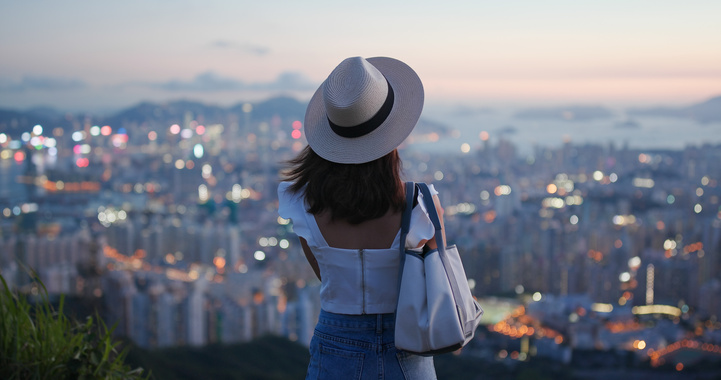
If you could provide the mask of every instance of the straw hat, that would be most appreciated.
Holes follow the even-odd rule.
[[[419,118],[423,107],[424,97],[423,87],[419,77],[409,66],[398,60],[385,57],[367,58],[353,57],[346,59],[335,68],[312,97],[306,111],[304,127],[308,144],[320,156],[329,161],[346,164],[359,164],[375,160],[388,154],[400,145],[411,132]]]

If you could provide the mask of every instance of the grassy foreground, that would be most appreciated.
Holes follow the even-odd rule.
[[[112,332],[100,319],[89,317],[83,322],[77,322],[70,319],[63,313],[64,298],[60,297],[60,303],[57,309],[51,306],[44,286],[38,280],[36,288],[38,295],[32,298],[38,302],[30,302],[26,296],[12,292],[1,275],[2,287],[0,291],[0,379],[142,379],[143,369],[131,369],[124,361],[126,353],[118,350],[118,342],[113,341]]]

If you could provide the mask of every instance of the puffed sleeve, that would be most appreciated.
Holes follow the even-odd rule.
[[[418,192],[418,205],[412,210],[408,235],[406,239],[406,248],[414,248],[418,247],[419,243],[424,240],[431,240],[435,235],[435,229],[428,215],[428,211],[425,206],[421,192]],[[438,193],[432,184],[428,185],[431,195],[437,195]]]
[[[293,232],[297,235],[303,238],[311,244],[314,242],[311,230],[308,225],[306,217],[307,213],[305,209],[305,204],[301,193],[293,193],[289,188],[292,184],[289,182],[281,182],[278,187],[279,208],[278,213],[282,218],[291,220],[293,225]]]

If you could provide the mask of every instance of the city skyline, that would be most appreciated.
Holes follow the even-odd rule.
[[[319,1],[296,3],[165,2],[86,3],[77,1],[19,3],[4,1],[0,5],[0,45],[3,49],[0,95],[1,108],[26,108],[43,105],[70,110],[116,110],[143,100],[160,101],[188,99],[225,105],[260,99],[283,93],[306,100],[322,81],[326,73],[346,56],[392,56],[408,62],[425,81],[427,104],[461,103],[478,106],[521,104],[688,105],[721,93],[721,49],[721,27],[716,21],[721,12],[721,3],[696,1],[682,6],[675,3],[617,2],[580,5],[569,1],[511,4],[447,2],[440,6],[426,2],[369,2],[339,6]]]
[[[514,127],[499,128],[504,118],[490,113],[464,129],[460,120],[447,119],[450,126],[422,121],[401,151],[406,178],[434,184],[440,195],[448,241],[460,247],[470,287],[488,312],[475,340],[462,355],[482,363],[516,366],[552,364],[562,371],[579,375],[596,366],[622,371],[622,379],[675,371],[705,371],[721,359],[721,304],[715,296],[721,288],[721,166],[721,151],[716,130],[717,99],[693,110],[710,109],[708,125],[693,119],[646,117],[616,124],[607,110],[591,108],[531,109],[516,115]],[[14,133],[0,132],[0,272],[9,287],[21,293],[39,291],[34,279],[41,279],[49,295],[63,294],[95,308],[106,323],[117,326],[115,333],[146,349],[248,342],[269,333],[307,346],[320,309],[319,282],[306,260],[290,220],[278,216],[277,184],[282,166],[305,146],[301,103],[285,100],[285,106],[245,105],[226,111],[191,103],[149,104],[109,122],[91,114],[64,114],[64,125],[40,124],[31,111],[6,122]],[[682,143],[668,148],[671,139]]]

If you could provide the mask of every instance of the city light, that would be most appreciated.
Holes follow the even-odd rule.
[[[206,185],[203,184],[198,187],[198,194],[199,200],[202,204],[202,202],[207,202],[209,198],[209,194],[208,189]]]
[[[612,219],[614,225],[621,226],[632,225],[636,223],[636,217],[633,215],[615,215]]]
[[[85,135],[83,131],[75,131],[71,136],[72,140],[77,142],[82,141],[85,137]]]
[[[572,196],[566,196],[565,201],[566,205],[570,206],[574,206],[574,205],[578,206],[583,204],[583,198],[579,195],[574,195]]]
[[[612,304],[597,303],[593,303],[591,307],[591,310],[595,312],[602,313],[608,313],[612,312],[614,308]]]
[[[489,199],[490,197],[490,193],[488,191],[484,190],[480,192],[480,198],[484,201],[490,200]]]
[[[653,264],[648,264],[646,271],[646,289],[645,300],[647,305],[652,305],[654,302],[655,293],[654,289],[655,283],[655,268]]]
[[[499,185],[501,186],[497,186],[494,190],[494,194],[497,196],[501,196],[510,195],[512,191],[511,187],[507,185]]]
[[[672,306],[666,305],[643,305],[641,306],[634,306],[632,309],[632,313],[637,315],[660,314],[664,314],[676,317],[680,317],[682,313],[680,308]]]
[[[255,251],[254,255],[254,259],[258,261],[262,261],[265,260],[266,256],[266,255],[263,251],[257,250],[259,251]]]
[[[641,188],[652,188],[655,186],[655,182],[653,179],[647,178],[634,178],[633,181],[633,186]]]
[[[242,199],[242,189],[241,185],[237,184],[234,184],[231,191],[231,200],[236,203],[239,203]]]
[[[636,256],[628,260],[628,265],[630,269],[635,270],[639,268],[641,264],[641,259],[637,256]]]
[[[207,179],[211,177],[212,173],[212,166],[209,164],[204,164],[201,169],[201,174],[202,178]]]
[[[642,340],[635,340],[633,343],[632,347],[638,350],[642,350],[646,348],[646,342]]]
[[[257,326],[240,328],[232,323],[259,310],[269,314],[258,326],[294,328],[289,321],[313,319],[311,296],[321,284],[305,260],[292,220],[279,216],[277,188],[285,163],[306,146],[300,114],[288,113],[265,117],[267,108],[248,105],[241,115],[238,108],[220,118],[202,109],[178,112],[172,118],[122,122],[115,118],[68,114],[54,122],[24,120],[21,126],[0,132],[0,217],[9,235],[0,245],[12,255],[23,254],[58,294],[78,294],[101,295],[113,319],[124,326],[143,326],[146,346],[158,345],[159,317],[154,308],[169,314],[167,320],[199,327],[183,309],[193,306],[207,323],[223,324],[197,332],[205,341],[227,339],[232,331],[260,332]],[[449,242],[468,252],[464,260],[469,285],[489,316],[483,335],[493,335],[493,349],[467,352],[462,355],[485,355],[505,362],[554,360],[581,349],[634,355],[633,366],[647,368],[644,360],[667,365],[672,372],[687,348],[710,354],[717,348],[706,341],[720,330],[713,299],[717,290],[714,231],[721,227],[720,193],[713,146],[695,146],[678,150],[661,148],[642,153],[631,144],[619,150],[601,144],[517,147],[504,132],[491,142],[488,132],[469,132],[456,125],[445,130],[417,132],[407,140],[403,164],[404,179],[435,182],[444,208]],[[687,347],[677,346],[668,337],[688,337]],[[313,331],[292,331],[299,343]],[[13,286],[23,286],[24,276],[12,276]],[[168,342],[190,344],[186,335]],[[694,363],[683,361],[683,371],[693,370]],[[114,127],[93,125],[111,119]],[[593,327],[592,338],[586,338],[588,325]],[[493,302],[510,304],[494,310]]]
[[[452,205],[445,208],[446,212],[449,216],[460,214],[468,215],[473,214],[476,210],[475,204],[467,203],[461,203],[457,205]]]
[[[204,149],[202,144],[196,144],[193,149],[194,156],[199,159],[203,157],[204,153]]]
[[[555,208],[559,209],[564,207],[565,203],[564,199],[560,198],[552,197],[554,198],[544,198],[542,201],[542,206],[545,208]]]
[[[666,250],[671,250],[676,249],[677,245],[676,241],[669,239],[668,239],[664,241],[663,245],[663,249]]]

